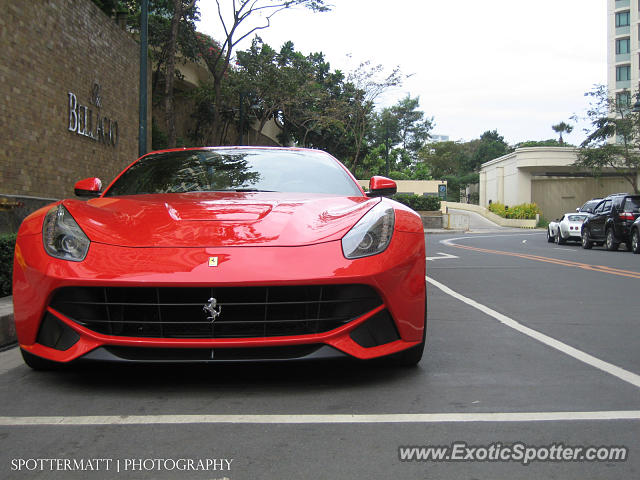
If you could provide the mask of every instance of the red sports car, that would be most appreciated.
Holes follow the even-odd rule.
[[[416,364],[422,358],[426,331],[425,246],[421,217],[403,205],[383,197],[396,191],[395,181],[373,176],[367,195],[341,163],[325,152],[303,149],[246,147],[173,149],[147,154],[126,168],[102,193],[97,177],[76,183],[77,196],[94,197],[86,201],[67,199],[41,209],[26,218],[18,232],[15,254],[13,286],[14,316],[19,343],[26,363],[33,368],[48,368],[77,360],[136,362],[190,362],[290,360],[347,356],[365,360],[389,356],[401,364]]]

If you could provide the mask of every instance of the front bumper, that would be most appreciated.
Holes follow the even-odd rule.
[[[19,344],[25,351],[50,360],[66,363],[81,358],[106,360],[119,358],[129,361],[145,361],[145,355],[121,355],[117,352],[145,352],[139,349],[156,349],[150,360],[161,360],[164,348],[170,361],[172,354],[191,349],[205,360],[210,351],[211,359],[230,357],[230,352],[245,352],[247,358],[263,360],[262,354],[252,354],[250,349],[272,348],[270,356],[302,346],[317,346],[320,353],[335,352],[361,359],[369,359],[390,355],[421,343],[425,321],[425,256],[422,235],[397,231],[387,250],[379,255],[350,261],[343,257],[340,241],[301,247],[152,248],[131,248],[92,243],[86,259],[78,263],[55,259],[44,252],[40,235],[22,235],[17,239],[14,267],[14,315]],[[111,335],[90,330],[52,307],[51,303],[56,291],[64,287],[228,287],[318,285],[339,285],[358,284],[371,286],[378,294],[383,303],[330,331],[313,334],[241,338],[155,338]],[[376,326],[377,319],[383,312],[388,312],[397,333],[394,340],[380,344],[363,340],[361,333],[365,324]],[[54,317],[64,330],[71,329],[78,338],[71,345],[42,342],[42,322],[47,316]],[[210,267],[208,260],[214,256],[218,259],[216,267]],[[324,356],[312,352],[299,358]]]

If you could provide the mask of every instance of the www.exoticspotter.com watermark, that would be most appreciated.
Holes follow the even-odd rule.
[[[624,446],[570,446],[559,443],[542,446],[531,446],[521,442],[506,444],[498,442],[487,445],[473,446],[461,441],[444,446],[403,446],[398,448],[399,460],[403,462],[417,461],[422,462],[518,462],[525,466],[535,462],[625,462],[628,457],[628,448]]]

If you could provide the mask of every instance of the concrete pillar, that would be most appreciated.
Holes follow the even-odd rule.
[[[487,192],[487,176],[485,171],[481,171],[479,174],[479,202],[480,206],[488,207]]]

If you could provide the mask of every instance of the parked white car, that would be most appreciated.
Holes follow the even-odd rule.
[[[549,223],[547,231],[547,240],[549,243],[554,242],[558,244],[563,244],[567,241],[572,240],[577,241],[581,241],[581,228],[582,224],[589,214],[585,213],[578,213],[573,212],[564,214],[561,218]]]

